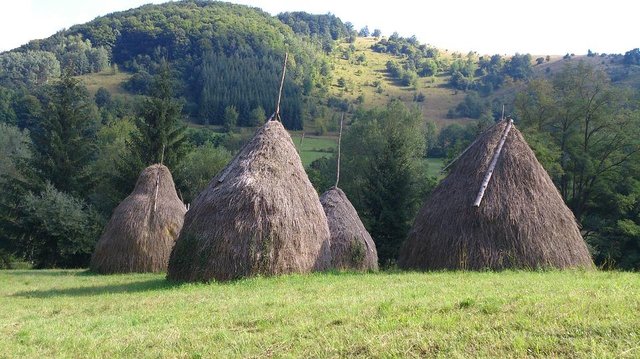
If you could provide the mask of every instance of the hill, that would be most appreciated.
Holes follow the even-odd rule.
[[[613,272],[495,272],[401,273],[386,272],[374,274],[331,273],[248,279],[228,284],[177,284],[165,281],[164,275],[142,274],[100,276],[81,271],[21,271],[0,271],[0,323],[0,357],[282,357],[569,357],[632,358],[638,355],[640,279],[637,274]]]
[[[102,86],[114,94],[146,94],[161,59],[167,59],[174,69],[178,94],[186,100],[185,112],[194,124],[222,125],[225,108],[232,106],[239,112],[238,125],[251,126],[251,111],[262,109],[268,117],[274,110],[282,59],[286,50],[291,53],[283,106],[285,125],[291,129],[322,134],[335,131],[340,112],[386,105],[392,98],[420,108],[426,121],[433,121],[441,128],[452,123],[468,123],[485,115],[496,117],[505,103],[509,106],[509,94],[517,90],[530,77],[547,76],[560,70],[566,61],[586,61],[606,70],[619,85],[640,87],[640,71],[622,65],[623,55],[555,56],[515,56],[510,58],[492,55],[450,53],[418,43],[415,37],[403,38],[394,33],[388,37],[359,36],[340,19],[332,15],[314,15],[301,12],[284,13],[274,17],[256,8],[226,3],[195,0],[145,6],[100,17],[87,23],[77,25],[43,40],[35,40],[13,51],[0,55],[0,82],[5,86],[37,87],[66,69],[81,77],[93,92]],[[480,92],[482,99],[469,98],[469,93]]]

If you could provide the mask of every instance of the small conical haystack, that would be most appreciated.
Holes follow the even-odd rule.
[[[378,270],[378,257],[375,243],[361,221],[355,209],[342,190],[337,187],[333,187],[321,195],[320,200],[326,214],[331,235],[331,245],[332,267],[338,269],[374,270]]]
[[[166,271],[170,254],[183,223],[186,208],[177,195],[171,173],[167,167],[159,163],[146,168],[139,177],[132,193],[120,203],[113,213],[98,243],[92,256],[90,266],[91,270],[101,273],[155,272]]]
[[[227,280],[256,275],[275,275],[289,273],[303,273],[330,268],[330,254],[329,231],[326,218],[318,197],[305,172],[298,154],[289,135],[279,121],[268,121],[236,156],[228,166],[216,176],[194,201],[185,219],[185,224],[170,258],[168,278],[173,280],[192,281]]]
[[[508,121],[503,121],[484,133],[454,164],[450,173],[434,190],[421,209],[399,255],[399,267],[406,268],[434,270],[441,269],[495,269],[518,268],[525,269],[544,268],[593,267],[592,260],[572,213],[563,201],[560,194],[519,131],[514,127],[507,131]],[[502,136],[505,140],[483,197],[480,190]],[[473,202],[481,199],[480,205],[476,207]]]

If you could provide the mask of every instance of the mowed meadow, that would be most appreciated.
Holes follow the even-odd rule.
[[[168,357],[189,358],[212,357],[228,358],[241,357],[558,357],[637,358],[640,354],[640,274],[634,273],[597,271],[483,272],[439,272],[423,273],[387,271],[361,274],[335,272],[248,279],[225,283],[178,284],[166,281],[163,274],[96,275],[80,270],[4,270],[0,275],[0,357]]]

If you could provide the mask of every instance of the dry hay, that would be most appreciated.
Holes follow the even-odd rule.
[[[276,275],[288,273],[303,273],[330,268],[330,236],[326,218],[318,197],[305,172],[298,154],[289,135],[279,121],[268,121],[236,156],[228,166],[216,176],[194,201],[185,219],[185,224],[170,258],[168,278],[172,280],[191,281],[230,280],[243,277],[261,275]]]
[[[546,268],[593,267],[592,260],[572,213],[566,205],[551,179],[539,162],[519,131],[512,126],[490,182],[479,207],[472,206],[507,122],[503,121],[484,133],[454,164],[450,173],[435,189],[423,205],[401,250],[399,260],[399,267],[427,270],[448,269],[469,269],[473,270],[517,268],[522,269]]]
[[[320,196],[320,201],[324,209],[328,222],[331,235],[330,241],[331,247],[332,267],[337,269],[344,270],[354,269],[357,270],[378,270],[378,258],[375,243],[361,221],[355,209],[342,190],[337,187],[333,187]]]
[[[114,211],[98,243],[92,256],[90,266],[91,270],[101,273],[157,272],[166,271],[170,253],[182,226],[186,209],[183,203],[177,196],[173,179],[169,170],[165,165],[156,164],[146,168],[139,177],[132,193],[120,203]]]

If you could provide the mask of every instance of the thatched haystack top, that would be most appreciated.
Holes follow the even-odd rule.
[[[332,267],[338,269],[374,270],[378,270],[378,257],[376,247],[372,238],[364,226],[355,209],[343,191],[337,187],[333,187],[320,196],[320,201],[324,209],[328,222],[331,235],[331,245]]]
[[[280,122],[268,121],[236,156],[226,168],[222,170],[196,198],[185,219],[185,224],[171,256],[168,274],[169,279],[189,281],[229,280],[254,275],[273,275],[327,269],[330,264],[329,231],[326,218],[318,197],[305,172],[298,154],[289,135]]]
[[[92,257],[90,266],[92,270],[101,273],[153,272],[161,272],[166,271],[171,250],[182,226],[186,209],[176,192],[172,176],[167,166],[156,164],[145,168],[140,175],[132,193],[120,203],[113,213],[98,243]]]
[[[453,165],[450,173],[435,189],[423,205],[404,244],[399,257],[399,265],[404,268],[429,269],[475,269],[592,267],[592,261],[572,213],[563,201],[560,194],[519,131],[514,127],[509,131],[497,164],[479,207],[472,206],[507,123],[503,121],[485,132]]]

